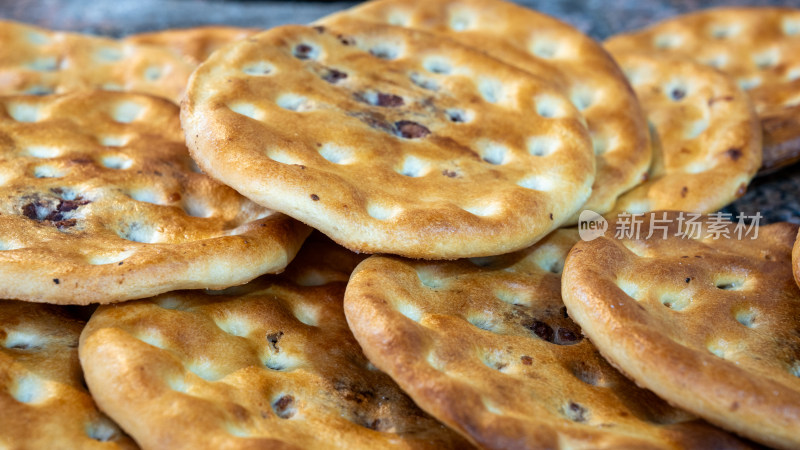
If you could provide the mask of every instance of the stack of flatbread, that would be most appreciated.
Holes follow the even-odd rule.
[[[57,448],[567,448],[800,448],[800,245],[797,227],[717,212],[745,193],[752,178],[800,160],[800,9],[714,9],[679,17],[599,43],[555,18],[500,0],[374,0],[311,23],[261,30],[214,27],[156,32],[117,39],[53,31],[6,21],[0,28],[0,449]]]

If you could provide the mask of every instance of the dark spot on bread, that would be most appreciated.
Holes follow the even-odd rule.
[[[571,401],[566,407],[564,413],[566,417],[575,422],[586,422],[588,419],[588,411],[586,408],[579,404]]]
[[[678,101],[682,99],[686,96],[686,92],[684,89],[680,88],[675,88],[670,92],[670,96],[673,100]]]
[[[349,36],[345,36],[340,34],[337,37],[342,45],[348,46],[356,44],[355,43],[355,39]]]
[[[315,194],[311,194],[310,197],[312,201],[319,201],[319,196]]]
[[[325,28],[322,26],[315,26],[311,27],[316,31],[321,34],[325,32]]]
[[[395,122],[394,127],[396,134],[402,138],[411,139],[423,138],[429,135],[430,131],[427,127],[412,121],[403,120],[401,121]]]
[[[65,229],[70,228],[76,225],[78,220],[74,219],[67,219],[65,220],[61,220],[54,223],[55,227],[62,231]]]
[[[377,106],[388,107],[398,107],[404,105],[404,101],[402,97],[392,94],[382,93],[378,93],[376,102]]]
[[[532,365],[532,361],[533,361],[532,357],[526,355],[522,355],[520,359],[522,364],[525,365]]]
[[[557,332],[557,343],[564,345],[568,345],[573,344],[579,342],[584,338],[580,334],[566,328],[559,328]]]
[[[179,201],[182,197],[180,193],[174,192],[176,193],[171,193],[168,198],[168,201],[172,203]]]
[[[296,412],[294,405],[294,397],[291,395],[283,395],[272,404],[273,409],[278,417],[285,419],[291,418]]]
[[[322,78],[328,82],[334,84],[341,80],[345,79],[348,77],[347,73],[340,71],[336,69],[329,68],[324,71]]]
[[[741,149],[736,148],[732,148],[728,150],[727,149],[726,153],[730,159],[734,161],[738,161],[742,156],[743,155]]]
[[[549,218],[550,220],[554,220],[554,218],[553,213],[549,213]]]
[[[542,321],[534,319],[528,319],[522,323],[522,325],[532,331],[539,338],[548,342],[553,343],[555,335],[554,331],[552,327],[546,323]]]
[[[298,44],[294,50],[294,56],[299,59],[303,60],[308,59],[311,55],[313,49],[310,45],[306,44]]]
[[[691,278],[687,277],[685,280],[686,283],[689,283],[691,280]]]
[[[442,171],[442,175],[443,175],[450,178],[454,178],[458,175],[457,174],[455,171],[447,170],[449,169],[445,169]]]
[[[278,344],[284,333],[283,331],[278,331],[278,332],[267,334],[266,338],[271,348],[276,352],[280,352]]]
[[[54,278],[52,281],[57,285],[60,284],[60,280],[58,278]]]
[[[684,198],[687,196],[688,192],[688,188],[687,186],[683,186],[680,193],[681,197]]]

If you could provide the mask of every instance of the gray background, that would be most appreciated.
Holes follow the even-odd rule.
[[[288,23],[307,23],[325,15],[358,3],[353,1],[320,2],[192,0],[0,0],[0,17],[35,24],[53,29],[79,31],[114,36],[168,28],[218,24],[265,28]],[[518,3],[557,17],[573,25],[595,38],[603,39],[615,33],[642,27],[652,22],[681,13],[714,6],[737,5],[778,5],[800,7],[800,1],[775,0],[771,1],[757,1],[637,0],[519,0]],[[772,175],[754,180],[747,194],[724,211],[752,215],[758,212],[769,222],[786,220],[800,224],[800,163]]]

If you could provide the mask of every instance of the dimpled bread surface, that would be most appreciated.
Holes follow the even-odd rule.
[[[0,447],[7,449],[74,448],[91,449],[134,449],[138,447],[115,424],[99,411],[85,386],[78,358],[78,341],[84,322],[69,315],[64,308],[7,300],[0,300],[0,414],[2,421],[0,428]]]
[[[70,304],[106,303],[145,297],[180,288],[222,288],[246,282],[261,274],[283,270],[311,230],[297,221],[263,208],[199,172],[188,154],[180,127],[178,107],[168,101],[144,95],[98,91],[54,96],[13,96],[0,98],[0,194],[5,199],[0,206],[0,297],[39,302]]]
[[[321,24],[333,24],[351,18],[420,29],[441,34],[482,51],[504,62],[558,83],[584,118],[590,130],[596,159],[597,173],[592,192],[584,207],[599,213],[609,212],[619,195],[637,185],[646,174],[651,158],[650,144],[645,117],[634,94],[616,63],[598,43],[571,26],[547,15],[501,0],[382,0],[369,2],[320,20]],[[577,213],[567,223],[577,224]]]
[[[687,413],[673,408],[650,392],[639,388],[610,366],[567,315],[560,294],[560,273],[566,254],[579,237],[576,229],[560,229],[529,249],[501,256],[449,262],[426,262],[374,255],[357,266],[345,293],[345,313],[354,334],[372,363],[392,376],[419,406],[484,448],[705,448],[715,445],[726,448],[745,448],[744,443]]]
[[[387,375],[374,368],[366,359],[347,326],[341,304],[349,273],[361,258],[332,243],[315,242],[305,246],[295,263],[281,277],[263,277],[249,284],[219,292],[182,291],[108,308],[100,307],[81,336],[80,357],[91,390],[101,407],[146,448],[470,448],[467,442],[419,409]]]
[[[654,157],[647,181],[622,195],[615,206],[614,210],[636,213],[657,210],[674,210],[707,213],[717,211],[744,194],[749,183],[761,165],[761,127],[747,94],[738,87],[733,79],[712,68],[680,56],[622,53],[615,56],[631,82],[654,130]]]
[[[332,27],[281,26],[236,43],[216,53],[193,74],[181,112],[190,152],[205,171],[257,202],[309,224],[351,250],[370,253],[387,252],[411,257],[445,259],[501,253],[527,247],[567,220],[589,197],[594,176],[594,158],[583,117],[555,85],[442,37],[409,29],[352,21]]]
[[[188,78],[195,66],[167,49],[154,46],[141,45],[102,37],[54,31],[10,21],[0,20],[0,95],[25,94],[38,95],[96,89],[141,92],[169,99],[175,102],[179,102]]]
[[[733,77],[752,98],[764,131],[764,152],[762,172],[773,171],[800,159],[800,38],[800,9],[761,7],[757,8],[716,8],[674,17],[641,30],[611,37],[604,45],[613,52],[636,51],[683,54],[718,69]]]
[[[737,234],[736,226],[705,215],[696,221],[703,226],[697,230],[684,225],[687,236],[674,235],[682,230],[677,213],[656,212],[654,217],[646,214],[641,228],[646,231],[655,219],[660,227],[650,239],[615,238],[612,231],[594,240],[575,244],[567,259],[562,282],[564,300],[570,315],[610,362],[638,383],[675,405],[695,413],[720,426],[767,445],[786,449],[800,446],[800,307],[800,290],[793,280],[791,266],[791,248],[798,231],[797,225],[778,223],[759,227],[756,240],[753,232]],[[618,225],[611,223],[608,230],[615,230]]]

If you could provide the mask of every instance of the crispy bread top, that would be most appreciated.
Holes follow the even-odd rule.
[[[245,282],[263,273],[283,270],[310,231],[305,225],[257,205],[201,173],[194,165],[183,142],[177,107],[166,100],[135,94],[95,91],[56,96],[15,96],[0,98],[0,194],[5,200],[0,206],[0,297],[40,302],[80,304],[114,302],[184,288],[222,288]]]
[[[179,101],[194,66],[167,49],[83,34],[51,31],[41,28],[9,21],[0,21],[0,95],[25,94],[40,95],[94,89],[141,92],[166,98],[175,102]]]
[[[554,84],[437,35],[396,27],[352,21],[336,27],[279,27],[240,41],[213,55],[192,76],[181,114],[190,150],[202,169],[255,201],[303,221],[354,251],[395,253],[413,257],[446,259],[502,253],[528,246],[569,218],[589,196],[595,167],[589,137],[580,114]]]
[[[792,278],[790,252],[799,227],[786,223],[760,226],[756,240],[752,230],[738,238],[736,225],[719,220],[719,216],[704,216],[691,222],[702,225],[697,228],[679,220],[679,212],[644,214],[642,226],[643,234],[653,225],[658,226],[650,239],[625,237],[618,239],[613,232],[589,242],[580,242],[570,251],[562,281],[563,296],[570,314],[609,361],[640,384],[672,403],[723,427],[768,445],[783,448],[796,448],[800,443],[797,431],[800,427],[800,290]],[[609,230],[619,229],[618,223],[610,223]],[[689,237],[675,236],[680,231]]]
[[[124,41],[145,45],[165,47],[171,50],[189,62],[196,65],[206,60],[213,52],[227,44],[247,37],[259,31],[258,29],[223,26],[204,26],[195,28],[173,29],[136,34],[127,37]]]
[[[310,242],[282,277],[263,277],[248,284],[223,291],[181,291],[107,308],[101,307],[90,320],[81,338],[80,354],[87,381],[100,406],[146,448],[466,448],[470,444],[419,409],[388,376],[370,365],[348,328],[341,305],[348,274],[361,258],[331,243]]]
[[[0,299],[0,424],[0,447],[14,449],[60,448],[109,449],[133,449],[138,447],[115,424],[99,411],[83,383],[83,377],[78,359],[78,339],[84,323],[68,314],[63,308]]]
[[[638,184],[646,173],[651,157],[650,144],[645,117],[628,83],[614,61],[599,44],[573,27],[550,16],[501,0],[379,0],[369,2],[320,20],[321,24],[334,24],[346,18],[351,18],[414,28],[441,34],[482,51],[495,58],[540,76],[555,75],[550,78],[559,84],[585,119],[591,132],[596,159],[597,175],[586,207],[601,214],[609,211],[619,195]],[[576,214],[568,223],[578,223]]]
[[[734,448],[743,445],[734,438],[670,406],[651,393],[639,388],[609,365],[568,316],[560,295],[560,273],[566,253],[579,238],[576,229],[560,229],[529,249],[501,256],[449,262],[426,262],[374,255],[356,267],[345,296],[345,312],[352,331],[373,364],[390,374],[418,405],[480,446],[488,448],[702,448],[713,443]]]
[[[731,78],[716,70],[684,57],[669,55],[653,55],[642,53],[621,53],[614,55],[629,78],[653,128],[654,156],[647,181],[621,196],[613,210],[637,213],[656,210],[676,210],[706,213],[718,210],[744,194],[748,184],[761,165],[761,126],[748,97]]]
[[[760,7],[756,8],[715,8],[675,17],[640,30],[612,37],[604,45],[613,52],[636,51],[683,54],[723,71],[736,79],[752,98],[764,130],[764,150],[763,171],[770,171],[800,159],[800,69],[797,64],[800,57],[800,9]]]

